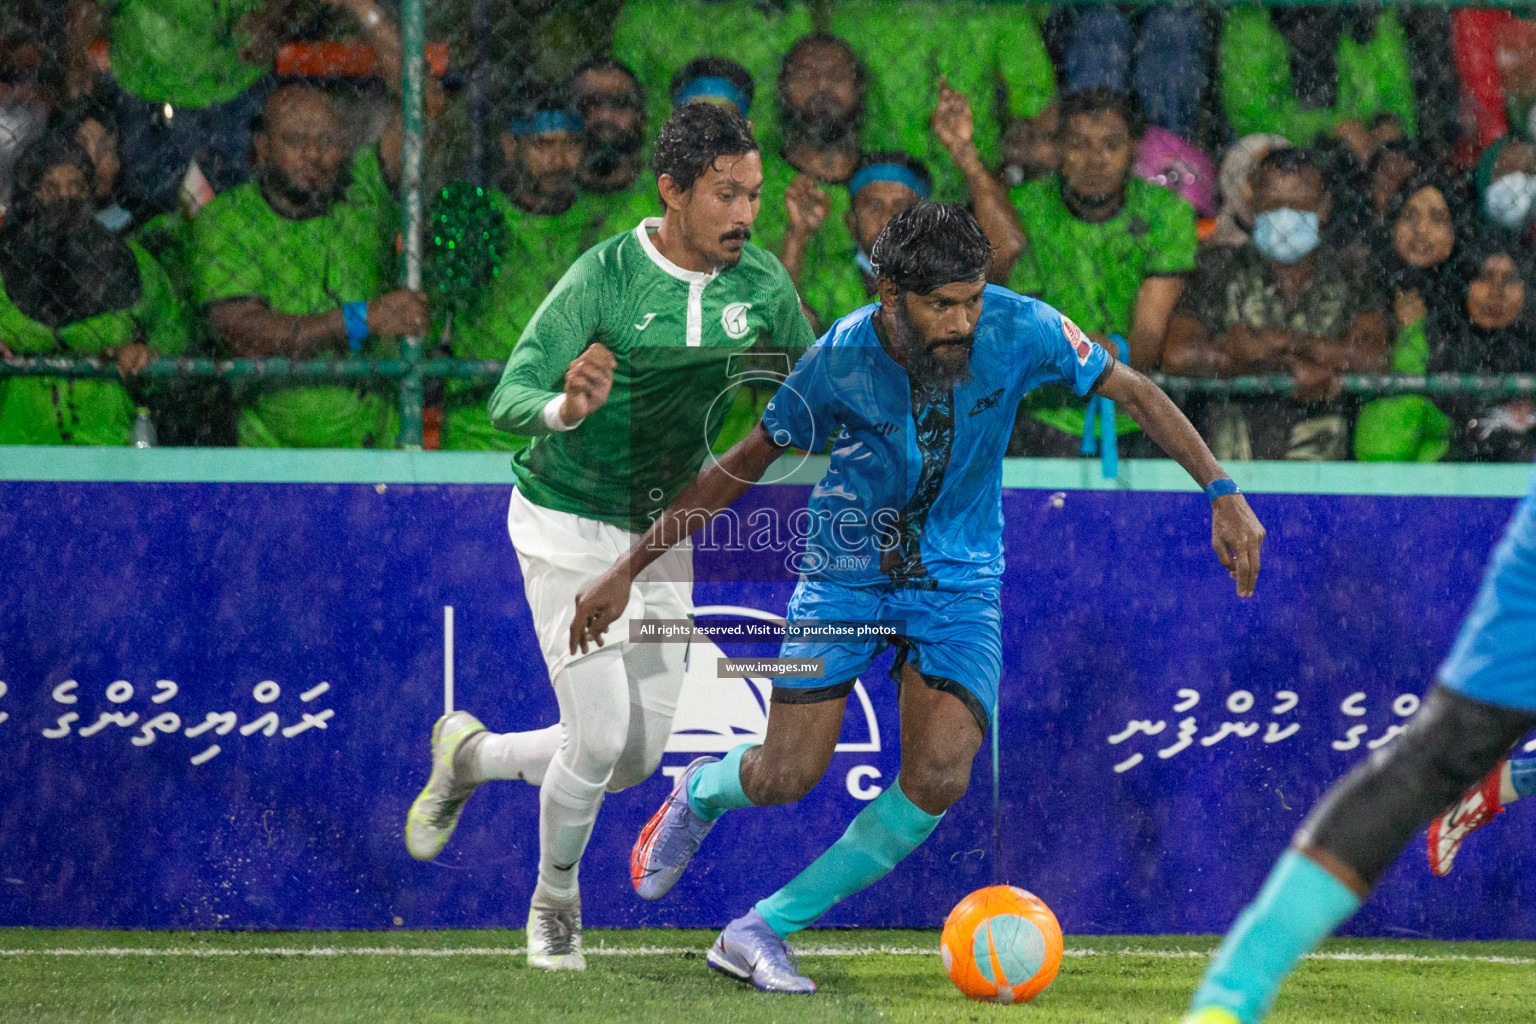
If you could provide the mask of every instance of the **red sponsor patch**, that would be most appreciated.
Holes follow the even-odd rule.
[[[1075,352],[1080,365],[1085,365],[1092,354],[1094,346],[1092,342],[1080,328],[1067,317],[1062,316],[1061,320],[1063,333],[1066,340]]]

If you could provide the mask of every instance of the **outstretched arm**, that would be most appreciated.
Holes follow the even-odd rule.
[[[603,646],[602,636],[627,605],[631,583],[648,565],[733,504],[754,485],[785,449],[772,441],[760,422],[754,431],[716,460],[712,460],[669,506],[640,539],[603,574],[577,594],[574,618],[570,628],[570,653],[587,653],[589,642]]]
[[[1096,390],[1106,398],[1121,404],[1152,440],[1181,465],[1202,488],[1227,475],[1191,423],[1164,392],[1143,375],[1120,362],[1115,364]],[[1252,596],[1260,566],[1260,551],[1266,532],[1240,493],[1218,496],[1212,503],[1212,544],[1220,560],[1236,581],[1239,597]]]

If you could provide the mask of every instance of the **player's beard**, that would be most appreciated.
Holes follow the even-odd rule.
[[[731,251],[721,248],[716,255],[716,267],[723,270],[733,268],[739,263],[744,250]],[[722,246],[728,241],[739,240],[744,243],[750,240],[752,231],[748,228],[737,231],[728,232],[720,236],[719,240]]]
[[[970,360],[974,344],[974,330],[964,336],[941,339],[928,339],[911,319],[904,297],[895,310],[894,327],[897,343],[906,356],[906,369],[914,385],[926,389],[941,389],[962,386],[972,381],[973,371]],[[963,347],[964,359],[950,353],[941,358],[936,351],[952,353]],[[937,345],[941,341],[954,344]]]

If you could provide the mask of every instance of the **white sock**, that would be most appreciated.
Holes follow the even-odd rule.
[[[608,783],[623,752],[628,734],[630,713],[629,686],[622,658],[617,650],[608,650],[580,659],[564,669],[554,681],[565,736],[549,763],[540,788],[540,851],[539,884],[555,899],[574,900],[578,893],[575,870],[587,844]]]
[[[480,739],[472,753],[470,769],[471,780],[478,783],[493,780],[523,780],[537,787],[542,784],[547,770],[564,736],[564,726],[556,724],[543,729],[505,734],[487,733]]]

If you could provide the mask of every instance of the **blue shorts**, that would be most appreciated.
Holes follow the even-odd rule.
[[[1536,489],[1520,504],[1490,562],[1479,593],[1451,651],[1440,670],[1439,681],[1448,688],[1473,700],[1519,710],[1536,711]]]
[[[859,588],[836,583],[802,580],[794,591],[785,617],[791,622],[890,623],[899,634],[893,639],[787,640],[781,647],[781,658],[825,658],[823,678],[776,680],[772,699],[780,703],[813,703],[846,697],[856,679],[885,646],[897,648],[891,676],[899,681],[901,667],[910,662],[929,687],[954,694],[967,707],[985,733],[997,698],[1001,667],[1000,591],[996,585],[965,592],[909,589]]]

